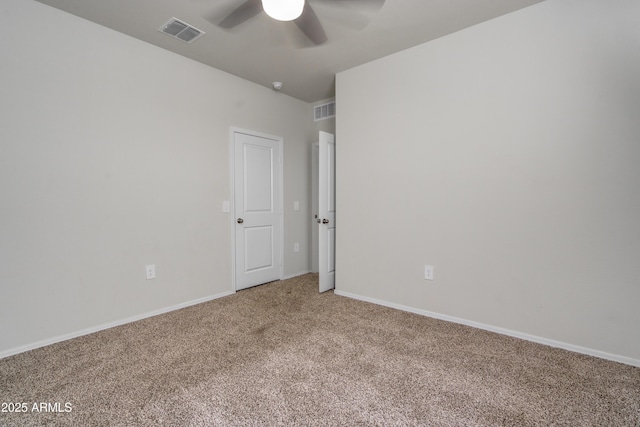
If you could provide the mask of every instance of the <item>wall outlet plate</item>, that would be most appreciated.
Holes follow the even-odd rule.
[[[148,280],[156,278],[156,274],[155,265],[153,264],[151,265],[147,265],[145,266],[146,278]]]
[[[429,265],[425,265],[424,273],[424,277],[426,280],[430,280],[433,281],[434,279],[434,267]]]

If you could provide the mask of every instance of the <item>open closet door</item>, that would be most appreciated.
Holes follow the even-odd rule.
[[[334,135],[320,130],[319,135],[319,197],[318,210],[319,266],[319,292],[325,292],[335,287],[335,248],[336,226],[335,189],[335,139]]]

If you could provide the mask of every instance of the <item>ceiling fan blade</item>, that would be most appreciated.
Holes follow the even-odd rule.
[[[320,15],[329,22],[338,24],[338,25],[358,31],[360,31],[367,27],[376,13],[380,11],[386,0],[309,0],[314,6]]]
[[[308,2],[306,2],[301,16],[294,21],[298,27],[313,44],[319,45],[327,41],[327,36],[317,16]]]
[[[237,8],[218,24],[221,28],[230,29],[248,20],[263,11],[261,0],[247,0],[242,5]]]

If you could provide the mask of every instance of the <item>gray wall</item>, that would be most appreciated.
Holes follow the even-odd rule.
[[[640,77],[640,2],[633,0],[550,0],[337,75],[337,196],[338,218],[336,288],[338,293],[452,319],[633,364],[640,365]],[[435,266],[435,281],[424,281],[424,264]]]
[[[0,11],[5,21],[0,39],[0,123],[0,356],[154,312],[232,292],[231,237],[232,222],[229,214],[222,213],[222,200],[230,200],[230,130],[232,126],[284,137],[285,277],[309,271],[308,168],[310,153],[309,129],[313,126],[310,105],[30,0],[3,0]],[[145,281],[144,264],[156,263],[158,279]],[[293,200],[300,201],[301,211],[293,212]],[[293,253],[293,242],[300,242],[300,253]]]

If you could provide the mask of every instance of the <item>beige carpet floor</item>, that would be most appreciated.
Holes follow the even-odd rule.
[[[317,276],[307,275],[242,291],[234,295],[35,350],[0,360],[0,402],[28,403],[26,413],[0,413],[0,426],[133,426],[140,425],[193,426],[277,425],[290,426],[422,425],[429,426],[640,426],[640,369],[342,297],[317,293]]]

